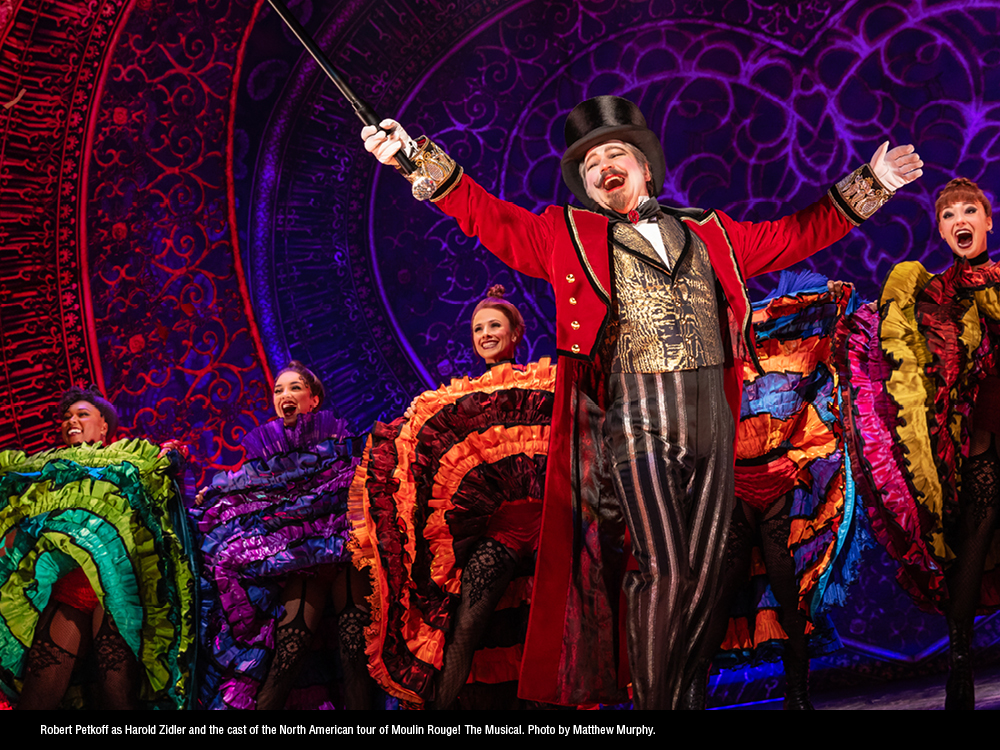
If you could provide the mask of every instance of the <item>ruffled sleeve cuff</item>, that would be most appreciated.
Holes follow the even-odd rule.
[[[857,226],[870,217],[894,195],[894,191],[884,186],[878,179],[869,165],[865,164],[837,183],[829,191],[829,196],[839,212],[849,221]]]

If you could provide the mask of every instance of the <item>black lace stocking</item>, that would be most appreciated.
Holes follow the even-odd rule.
[[[513,555],[500,543],[491,539],[485,539],[477,547],[463,571],[462,582],[462,595],[473,607],[496,590],[498,580],[513,569]]]
[[[372,622],[367,607],[367,599],[371,592],[369,571],[360,571],[348,564],[335,578],[333,588],[333,599],[337,614],[337,623],[340,657],[344,677],[343,692],[346,708],[350,710],[370,710],[374,708],[379,691],[368,671],[365,630]]]
[[[962,487],[956,558],[947,573],[950,602],[948,616],[961,628],[971,628],[979,599],[984,564],[992,541],[1000,509],[1000,460],[997,455],[995,444],[991,442],[990,447],[984,452],[965,461],[962,470]]]
[[[1000,512],[1000,465],[995,444],[995,437],[991,435],[988,450],[965,460],[962,469],[962,487],[955,559],[946,574],[950,600],[946,607],[950,644],[950,670],[946,691],[946,709],[973,709],[975,704],[971,648],[973,622],[980,595],[984,563],[991,545]]]
[[[94,648],[98,670],[98,683],[103,702],[102,708],[109,710],[134,710],[138,708],[139,666],[134,654],[109,617],[105,615],[94,639]]]
[[[83,652],[90,630],[90,615],[63,603],[50,602],[41,615],[32,645],[27,655],[24,682],[17,706],[17,710],[51,710],[58,706],[69,685],[79,654]]]
[[[373,683],[367,669],[367,656],[365,648],[366,643],[364,629],[371,624],[370,615],[353,603],[348,609],[340,613],[337,621],[341,661],[344,674],[344,695],[346,708],[350,710],[368,710],[372,709]]]
[[[360,609],[356,605],[352,606],[338,615],[338,627],[341,651],[342,656],[347,660],[354,661],[365,656],[365,639],[364,628],[371,624],[371,619],[368,613]]]
[[[275,633],[275,649],[268,675],[257,696],[257,710],[279,710],[283,709],[306,656],[309,652],[325,600],[325,588],[321,582],[294,577],[287,583],[282,595],[285,613]]]
[[[462,575],[461,597],[451,640],[446,649],[442,671],[438,677],[434,708],[445,709],[451,707],[468,678],[474,653],[481,639],[490,618],[512,577],[517,563],[517,557],[503,545],[493,539],[483,539],[476,547],[465,566]]]

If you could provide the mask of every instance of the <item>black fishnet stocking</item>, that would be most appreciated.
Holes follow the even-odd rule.
[[[481,639],[490,618],[512,577],[518,560],[513,553],[500,543],[491,539],[483,539],[475,548],[463,570],[462,577],[461,598],[450,643],[445,652],[443,668],[438,677],[433,709],[446,709],[451,707],[468,678],[474,653]]]
[[[27,656],[24,683],[17,706],[17,710],[51,710],[58,706],[69,685],[73,670],[81,653],[85,649],[90,631],[90,615],[65,604],[50,602],[43,612],[36,629],[34,640]]]

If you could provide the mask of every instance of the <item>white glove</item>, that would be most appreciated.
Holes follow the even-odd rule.
[[[360,135],[364,141],[366,150],[374,155],[382,163],[395,167],[399,164],[394,157],[399,150],[405,147],[404,153],[410,157],[417,151],[417,145],[408,135],[399,123],[391,119],[385,119],[380,124],[380,129],[370,125],[363,128]]]
[[[870,162],[871,169],[882,185],[894,191],[915,180],[921,176],[923,163],[912,145],[899,146],[887,152],[889,144],[886,140],[875,153]]]

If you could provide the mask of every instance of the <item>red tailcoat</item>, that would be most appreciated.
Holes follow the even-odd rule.
[[[624,698],[619,673],[618,608],[624,559],[623,544],[624,525],[603,458],[604,372],[596,355],[613,312],[612,251],[609,222],[603,215],[570,207],[549,207],[540,216],[491,196],[465,174],[456,187],[436,204],[507,265],[526,275],[546,279],[554,288],[557,310],[556,328],[559,359],[541,535],[529,627],[519,691],[524,698],[569,705],[596,702],[618,702]],[[783,269],[840,239],[855,226],[826,197],[804,210],[770,223],[737,222],[719,211],[686,210],[677,217],[704,241],[722,293],[719,300],[723,343],[729,342],[725,366],[725,389],[735,425],[739,424],[743,361],[753,351],[750,302],[744,280],[750,276]]]

